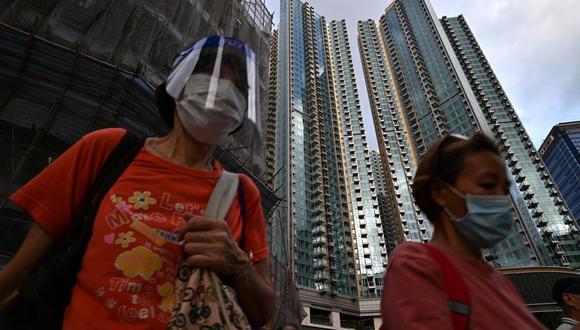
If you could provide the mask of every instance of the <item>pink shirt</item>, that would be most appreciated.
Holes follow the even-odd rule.
[[[418,243],[407,242],[400,245],[391,256],[387,270],[381,305],[381,310],[383,321],[382,329],[453,329],[446,291],[443,285],[443,275],[439,266],[432,258],[427,249]],[[471,311],[469,329],[545,329],[528,310],[518,291],[506,277],[482,261],[475,261],[446,250],[439,248],[460,271],[471,297]]]

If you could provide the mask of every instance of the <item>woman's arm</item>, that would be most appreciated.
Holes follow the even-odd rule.
[[[246,314],[253,325],[261,326],[266,324],[271,318],[275,309],[275,294],[270,282],[268,272],[268,261],[264,260],[257,263],[252,266],[248,267],[248,271],[239,276],[235,277],[233,283],[233,287],[238,295],[238,299]]]
[[[0,305],[11,297],[30,272],[34,271],[55,245],[56,241],[65,234],[73,217],[79,212],[86,193],[97,174],[126,131],[122,129],[109,128],[90,133],[75,143],[39,174],[9,197],[13,202],[28,213],[35,221],[14,258],[10,262],[0,273]]]
[[[18,288],[31,272],[35,270],[55,245],[55,239],[36,222],[31,227],[23,243],[14,257],[0,272],[0,310],[4,309],[16,295]]]

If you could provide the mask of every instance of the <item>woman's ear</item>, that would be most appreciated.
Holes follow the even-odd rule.
[[[565,305],[572,307],[574,307],[578,304],[580,303],[573,295],[567,293],[563,293],[562,295],[562,299]]]
[[[446,206],[444,195],[444,191],[445,187],[440,180],[436,179],[432,185],[431,184],[430,195],[431,197],[439,207],[443,207]]]

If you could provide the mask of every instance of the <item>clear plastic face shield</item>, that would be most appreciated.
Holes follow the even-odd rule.
[[[174,62],[172,71],[166,82],[166,91],[178,104],[188,97],[196,103],[196,107],[205,109],[196,117],[205,117],[210,118],[217,116],[219,112],[223,112],[228,108],[228,116],[240,116],[234,120],[223,120],[225,133],[227,136],[233,132],[244,131],[242,134],[253,139],[261,135],[258,89],[258,73],[255,53],[244,43],[236,39],[220,36],[211,36],[198,41],[190,48],[180,54]],[[227,126],[232,122],[237,122],[234,128]],[[213,120],[214,125],[220,121]],[[232,109],[238,110],[236,115]],[[193,120],[204,120],[198,118]]]

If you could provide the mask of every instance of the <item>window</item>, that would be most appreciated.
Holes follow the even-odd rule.
[[[331,312],[329,311],[321,310],[313,308],[310,308],[310,317],[311,323],[316,324],[331,326],[332,326],[331,316]]]

